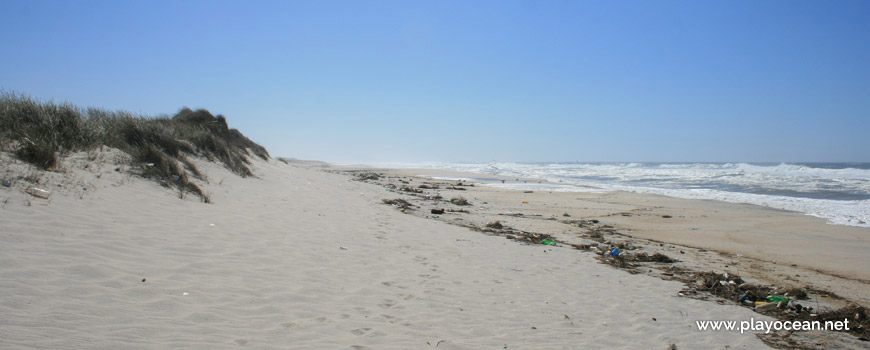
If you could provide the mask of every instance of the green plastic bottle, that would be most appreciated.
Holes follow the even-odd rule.
[[[789,302],[789,298],[784,296],[767,296],[767,300],[771,302],[776,302],[776,303],[780,302],[787,303]]]
[[[556,246],[556,243],[548,240],[542,240],[542,242],[540,243],[547,245]]]

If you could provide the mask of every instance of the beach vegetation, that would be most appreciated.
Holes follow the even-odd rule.
[[[71,104],[39,101],[20,94],[1,92],[0,100],[0,149],[14,153],[18,158],[43,170],[52,170],[58,166],[59,159],[71,152],[89,151],[106,146],[118,149],[130,155],[135,169],[140,169],[140,175],[153,179],[168,187],[177,189],[182,198],[186,192],[194,194],[207,203],[208,198],[197,185],[189,181],[190,176],[204,181],[204,176],[188,157],[201,157],[224,166],[239,176],[246,177],[254,175],[249,167],[251,156],[266,160],[270,157],[266,149],[247,138],[239,130],[229,128],[225,117],[221,115],[214,116],[205,109],[193,110],[185,107],[172,117],[164,116],[142,116],[123,111],[112,111],[94,108],[82,108]]]

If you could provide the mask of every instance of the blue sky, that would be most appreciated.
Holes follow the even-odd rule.
[[[310,1],[4,1],[0,3],[0,88],[39,98],[151,115],[172,114],[184,106],[209,109],[278,156],[345,162],[496,161],[870,161],[870,1]]]

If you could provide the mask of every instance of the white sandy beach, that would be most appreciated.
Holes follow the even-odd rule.
[[[562,241],[572,243],[585,243],[581,237],[583,230],[561,222],[567,219],[594,219],[617,228],[622,235],[652,243],[663,242],[678,246],[673,249],[662,248],[663,252],[692,264],[692,270],[705,271],[711,270],[724,271],[762,281],[766,284],[825,290],[863,304],[870,303],[870,254],[870,228],[828,224],[826,220],[796,212],[781,210],[755,205],[708,200],[675,198],[652,194],[621,192],[600,193],[588,192],[559,192],[537,191],[533,193],[499,188],[497,182],[462,188],[466,191],[439,190],[444,197],[459,196],[478,199],[470,209],[472,215],[461,215],[463,222],[481,226],[488,222],[499,220],[511,227],[554,235]],[[430,176],[456,178],[480,177],[483,175],[430,169],[399,169],[384,171],[413,180],[433,182]],[[505,216],[504,213],[536,214],[539,218]],[[571,217],[563,217],[563,213],[570,213]],[[461,216],[452,215],[448,221]],[[533,183],[541,180],[528,180]]]
[[[678,297],[682,283],[616,270],[572,249],[527,245],[408,215],[380,203],[384,189],[312,168],[272,161],[255,161],[254,170],[259,178],[241,178],[211,164],[202,164],[211,184],[203,187],[215,203],[203,205],[190,198],[181,201],[173,192],[146,180],[115,171],[111,162],[89,170],[46,176],[47,188],[54,190],[50,201],[27,197],[18,185],[0,190],[3,220],[0,245],[0,348],[162,349],[167,348],[416,349],[487,349],[665,348],[674,343],[681,349],[721,348],[746,349],[767,348],[754,334],[724,331],[698,331],[696,320],[771,320],[746,308]]]

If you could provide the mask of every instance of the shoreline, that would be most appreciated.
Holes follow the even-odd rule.
[[[603,263],[613,265],[633,273],[645,274],[668,280],[682,281],[690,287],[680,292],[681,296],[730,302],[721,295],[699,294],[694,286],[701,274],[723,277],[738,276],[750,284],[764,286],[762,292],[774,294],[806,293],[807,298],[800,302],[805,307],[814,306],[813,314],[824,312],[834,313],[870,303],[870,273],[862,269],[870,260],[863,252],[870,251],[870,228],[829,224],[823,219],[796,212],[750,204],[741,204],[710,200],[674,198],[661,195],[623,192],[607,193],[516,190],[483,185],[489,179],[504,178],[470,173],[424,169],[391,169],[351,168],[343,170],[354,176],[373,173],[383,176],[377,180],[363,180],[399,195],[404,202],[393,202],[403,213],[444,222],[530,244],[553,242],[593,252]],[[635,250],[643,251],[637,256],[647,260],[651,254],[661,254],[678,261],[667,266],[645,263],[635,257]],[[622,249],[629,243],[628,260],[641,263],[627,263],[611,259],[606,253],[618,245]],[[799,341],[806,347],[814,340],[798,335],[768,340],[769,345]],[[775,311],[787,320],[802,316],[793,311]],[[447,198],[466,198],[471,205],[458,206]],[[854,255],[843,257],[842,252],[852,250]],[[527,179],[545,185],[543,180]],[[598,249],[604,241],[608,248]],[[816,244],[807,249],[808,241]]]
[[[575,211],[573,217],[583,219],[597,219],[606,224],[618,226],[626,236],[713,251],[791,266],[793,264],[800,268],[870,285],[870,272],[861,266],[870,266],[870,258],[864,252],[870,251],[870,228],[829,223],[825,219],[799,212],[745,203],[734,203],[710,199],[686,199],[657,194],[629,192],[580,192],[542,191],[502,188],[495,186],[480,186],[481,181],[463,181],[480,184],[476,187],[463,187],[467,192],[445,191],[466,196],[485,195],[489,210],[519,210],[538,213],[547,217],[559,217],[567,211]],[[489,175],[432,169],[365,169],[420,179],[424,182],[457,183],[451,178],[474,179],[497,179],[504,178]],[[800,246],[806,241],[813,241],[824,238],[844,243],[835,247],[816,245],[808,249]],[[805,258],[819,250],[837,253],[810,261]],[[559,185],[542,180],[521,178],[513,181],[526,181],[546,185]],[[870,289],[857,298],[865,303],[870,303]],[[529,204],[519,205],[525,199],[532,199]],[[776,235],[776,237],[760,237],[764,235]],[[788,244],[797,240],[802,244]]]
[[[870,205],[870,199],[856,194],[842,199],[833,199],[826,197],[832,194],[810,193],[807,196],[793,195],[798,192],[782,189],[782,193],[777,192],[777,186],[770,187],[772,192],[728,191],[716,187],[715,182],[712,187],[696,188],[674,188],[651,185],[625,183],[622,176],[632,176],[622,172],[626,169],[615,169],[613,182],[576,179],[570,177],[562,178],[563,174],[557,169],[550,173],[537,173],[546,170],[540,169],[510,168],[511,163],[505,168],[478,168],[463,170],[462,164],[444,164],[448,169],[440,169],[433,166],[414,168],[410,164],[406,167],[394,168],[384,167],[384,169],[398,169],[415,171],[419,174],[447,171],[459,177],[500,179],[511,179],[506,183],[500,184],[496,183],[487,185],[522,190],[546,190],[538,187],[551,187],[553,192],[593,192],[616,193],[620,192],[655,195],[692,200],[713,200],[738,204],[752,204],[777,209],[797,212],[824,219],[832,224],[870,228],[870,212],[859,209]],[[850,171],[863,173],[847,175],[862,178],[868,170],[862,168],[835,169],[839,171]],[[784,180],[780,174],[772,183],[782,187]],[[806,171],[827,171],[828,169],[811,168]],[[783,164],[779,166],[804,166],[800,164]],[[596,175],[607,177],[600,169]],[[529,182],[513,181],[519,177]],[[489,172],[500,173],[495,176]],[[820,174],[827,176],[835,176],[831,174]],[[754,164],[744,164],[750,167]]]
[[[476,186],[457,186],[473,205],[452,207],[440,217],[459,226],[428,219],[383,203],[383,199],[416,198],[384,190],[385,186],[352,180],[345,169],[320,163],[282,159],[250,162],[255,177],[241,178],[220,165],[193,158],[204,177],[196,182],[211,199],[209,205],[135,174],[119,152],[98,150],[92,154],[78,153],[64,159],[61,169],[49,172],[36,170],[10,157],[2,176],[15,179],[10,187],[0,188],[6,222],[0,233],[0,310],[5,316],[0,332],[0,346],[18,348],[75,347],[122,348],[272,348],[280,344],[299,349],[322,348],[384,349],[430,348],[449,349],[508,348],[703,348],[711,346],[759,350],[782,342],[782,334],[698,331],[696,320],[776,320],[716,297],[680,297],[689,291],[678,270],[651,270],[674,275],[660,278],[635,265],[635,274],[600,263],[601,257],[560,242],[553,246],[521,243],[519,236],[573,219],[577,231],[595,228],[613,242],[624,239],[603,222],[586,224],[578,212],[552,221],[543,212],[517,216],[532,205],[553,211],[557,207],[541,205],[554,197],[544,193],[519,194]],[[470,229],[482,204],[471,195],[476,190],[492,198],[489,203],[523,194],[531,204],[515,203],[510,215],[496,215],[516,236],[513,241],[494,233]],[[809,331],[790,337],[854,348],[863,346],[850,332]],[[47,200],[26,193],[28,178],[52,193]],[[420,184],[429,180],[396,174],[388,180]],[[573,231],[552,231],[559,242],[566,241]]]

